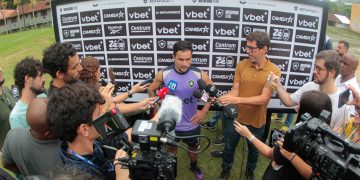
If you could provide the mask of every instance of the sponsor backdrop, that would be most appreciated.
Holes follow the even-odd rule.
[[[271,38],[271,45],[268,56],[282,70],[281,81],[288,91],[292,92],[312,79],[312,69],[316,52],[323,47],[324,29],[326,24],[327,4],[320,2],[311,2],[247,0],[105,0],[101,1],[53,1],[53,14],[57,41],[73,43],[81,57],[93,56],[99,59],[101,66],[101,78],[108,78],[108,68],[112,68],[115,72],[116,82],[120,85],[117,92],[125,92],[138,82],[149,78],[153,78],[156,72],[172,63],[172,50],[173,44],[180,40],[188,40],[193,42],[193,64],[201,69],[206,71],[223,94],[230,90],[233,81],[236,64],[247,57],[245,47],[247,35],[254,31],[260,31],[267,32]],[[274,94],[269,105],[273,108],[284,108]],[[141,100],[147,94],[137,94],[132,100]]]

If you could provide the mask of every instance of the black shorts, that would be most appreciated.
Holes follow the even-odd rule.
[[[198,147],[200,144],[200,137],[194,137],[192,138],[186,138],[182,139],[176,138],[175,141],[178,142],[182,141],[190,147]],[[200,135],[201,129],[199,125],[198,127],[192,130],[188,131],[175,131],[175,135],[180,137],[187,136]]]

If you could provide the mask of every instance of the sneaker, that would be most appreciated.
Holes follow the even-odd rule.
[[[211,153],[212,156],[215,157],[222,157],[223,155],[223,151],[221,150],[212,150]]]
[[[280,131],[285,132],[289,129],[287,128],[289,127],[283,126],[280,128]]]
[[[204,176],[202,172],[198,166],[194,166],[196,167],[191,167],[190,169],[198,180],[203,180],[204,178]]]
[[[228,168],[222,168],[221,174],[220,175],[218,179],[219,180],[227,180],[228,179],[230,175],[230,170],[232,169]]]
[[[254,173],[252,172],[245,171],[247,172],[245,172],[246,180],[254,180]]]
[[[225,145],[224,137],[220,137],[215,140],[213,142],[214,145],[217,146]]]
[[[207,129],[211,131],[215,131],[216,130],[216,126],[211,126],[209,122],[205,122],[207,123],[202,123],[199,125],[203,128]]]

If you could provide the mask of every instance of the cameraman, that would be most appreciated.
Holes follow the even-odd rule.
[[[297,179],[310,178],[312,174],[312,170],[310,166],[294,153],[291,153],[282,148],[282,144],[281,140],[277,142],[279,146],[276,145],[272,148],[265,144],[260,140],[255,137],[249,130],[246,126],[242,125],[236,121],[234,121],[234,125],[237,132],[244,137],[245,137],[256,147],[258,151],[266,157],[272,160],[263,175],[263,180],[270,179],[287,179],[292,178]],[[302,115],[307,112],[314,117],[318,117],[323,109],[332,112],[332,108],[331,101],[329,97],[326,93],[314,90],[312,90],[304,93],[300,100],[300,106],[298,114],[298,121]],[[330,124],[330,121],[324,123]]]
[[[76,82],[76,83],[66,85],[62,88],[54,92],[49,101],[47,109],[48,126],[57,138],[58,136],[62,141],[60,154],[63,161],[66,166],[73,166],[91,174],[106,179],[115,179],[115,172],[124,179],[129,176],[125,173],[121,172],[120,164],[109,161],[104,153],[102,143],[96,140],[100,136],[92,124],[92,121],[104,113],[109,111],[113,87],[111,84],[102,89],[101,94],[96,89],[89,86],[82,82]],[[116,158],[124,156],[124,153],[118,152]]]

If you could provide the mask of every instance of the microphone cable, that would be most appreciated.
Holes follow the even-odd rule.
[[[201,153],[208,149],[211,143],[211,141],[207,136],[201,135],[184,136],[179,136],[173,135],[167,132],[166,134],[171,137],[174,138],[182,139],[193,138],[199,137],[200,138],[205,138],[207,141],[208,142],[206,147],[202,150],[194,151],[190,150],[185,147],[182,146],[178,144],[176,146],[181,148],[188,152],[194,153],[196,154]]]

